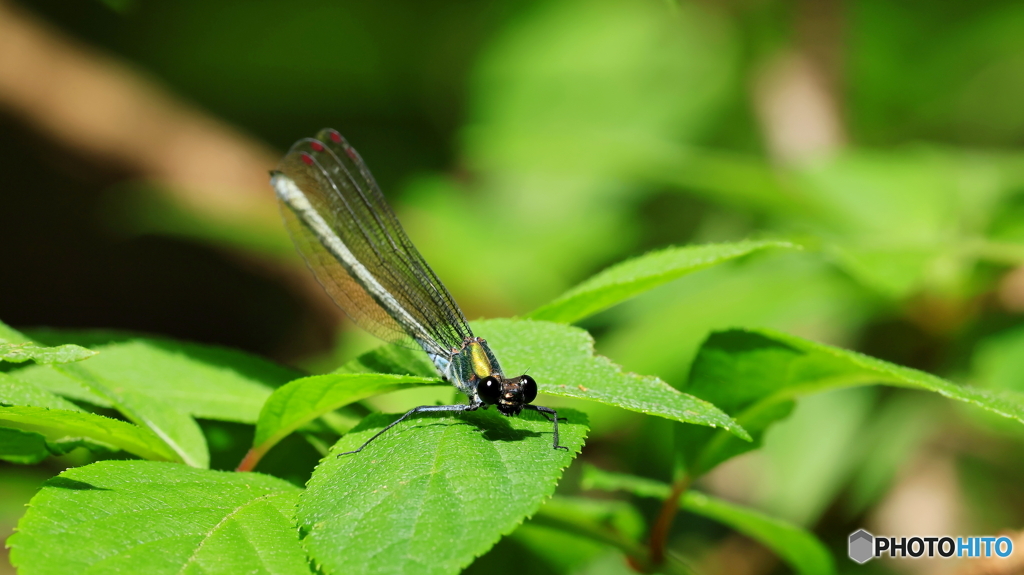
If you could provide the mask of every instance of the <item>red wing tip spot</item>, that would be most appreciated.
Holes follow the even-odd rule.
[[[354,149],[350,147],[346,147],[345,151],[348,156],[354,161],[358,161],[358,155]]]
[[[336,143],[340,143],[342,139],[340,133],[334,130],[332,130],[329,132],[331,140]]]
[[[312,141],[314,142],[310,142],[310,147],[315,151],[319,152],[324,150],[324,145],[317,141]]]
[[[311,166],[314,162],[313,158],[307,153],[302,153],[301,157],[304,163]]]

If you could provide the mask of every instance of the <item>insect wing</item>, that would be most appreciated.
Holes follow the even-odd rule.
[[[428,352],[444,354],[460,346],[464,339],[472,335],[461,310],[405,234],[361,158],[336,131],[323,130],[319,139],[300,140],[286,155],[272,181],[281,201],[286,224],[298,249],[319,281],[340,307],[360,326],[386,341],[406,343],[410,336]]]

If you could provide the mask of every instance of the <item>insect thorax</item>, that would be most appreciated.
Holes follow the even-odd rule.
[[[492,375],[501,380],[503,376],[500,365],[484,339],[480,338],[466,338],[461,348],[453,351],[449,357],[442,357],[431,354],[431,359],[442,376],[460,390],[471,398],[476,398],[476,387],[479,380]]]

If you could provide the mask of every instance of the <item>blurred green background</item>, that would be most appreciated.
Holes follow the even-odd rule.
[[[849,348],[976,386],[1024,391],[1024,53],[1024,4],[1015,1],[755,0],[684,2],[645,0],[206,2],[4,0],[0,2],[0,244],[3,248],[0,318],[14,327],[115,328],[233,346],[312,370],[329,368],[374,343],[344,322],[312,283],[279,223],[265,174],[293,141],[330,125],[360,149],[412,238],[471,318],[522,315],[609,264],[660,246],[766,237],[799,241],[807,251],[761,255],[684,278],[585,322],[601,352],[630,370],[681,383],[697,347],[712,329],[766,326]],[[728,462],[698,487],[809,527],[835,550],[841,572],[855,570],[845,556],[846,535],[862,526],[877,532],[970,535],[1020,530],[1024,521],[1020,427],[917,392],[855,388],[806,398],[790,419],[771,430],[763,449]],[[594,429],[582,458],[601,467],[669,480],[669,423],[588,405]],[[676,522],[671,545],[707,573],[782,573],[786,568],[755,542],[686,514]],[[616,573],[625,568],[613,553],[578,563],[547,556],[527,533],[506,540],[469,570],[505,573],[510,556],[533,572]],[[32,469],[0,464],[0,532],[9,533],[38,483],[76,461],[73,455]],[[962,572],[953,562],[875,561],[856,573]],[[570,493],[576,480],[571,470],[562,485]],[[397,397],[395,410],[415,399]]]

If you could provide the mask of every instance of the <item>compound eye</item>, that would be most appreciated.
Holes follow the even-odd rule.
[[[533,378],[525,374],[521,376],[521,383],[524,403],[530,404],[536,398],[538,391],[537,384]]]
[[[479,381],[477,385],[477,391],[478,395],[483,402],[489,405],[496,404],[499,400],[501,389],[500,383],[494,376],[488,376]]]

